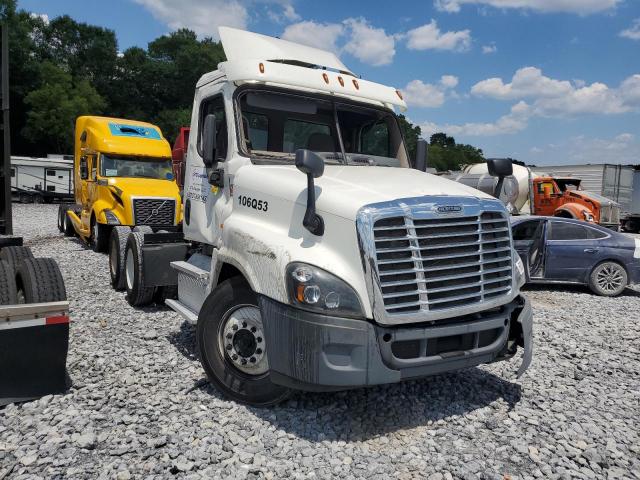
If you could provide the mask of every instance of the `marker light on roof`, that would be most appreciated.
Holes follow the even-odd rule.
[[[322,74],[322,75],[325,82],[326,83],[328,84],[329,82],[329,78],[327,74],[325,73]]]
[[[359,91],[359,85],[357,80],[356,79],[352,79],[353,84],[357,91],[358,89]]]
[[[340,76],[338,76],[338,80],[341,86],[344,87],[344,81],[342,77]]]
[[[261,74],[264,74],[265,68],[263,63],[259,63],[259,70]]]
[[[402,93],[398,90],[396,90],[396,93],[398,97],[402,100],[403,100],[403,98]]]

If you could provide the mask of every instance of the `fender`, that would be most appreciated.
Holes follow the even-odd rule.
[[[105,210],[111,210],[118,219],[121,225],[128,225],[127,219],[124,213],[124,209],[115,201],[109,202],[101,198],[93,202],[92,211],[93,215],[98,223],[103,224],[109,224],[105,215]]]
[[[562,205],[555,210],[553,216],[560,217],[564,217],[568,216],[574,219],[587,221],[594,222],[596,219],[593,211],[587,207],[578,203],[570,202]]]

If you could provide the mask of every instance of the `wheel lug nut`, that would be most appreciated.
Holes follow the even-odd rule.
[[[237,360],[238,356],[237,354],[233,354],[232,357],[233,360]]]
[[[262,337],[257,337],[257,342],[260,343],[262,342]]]
[[[227,344],[226,347],[227,350],[231,350],[232,349],[232,345],[231,344]]]
[[[247,327],[247,323],[245,322],[243,322],[242,325],[243,328],[246,328]]]
[[[256,363],[256,359],[255,357],[251,357],[250,360],[251,363]]]
[[[256,348],[256,353],[259,354],[261,354],[262,353],[262,349],[258,348],[257,350]]]
[[[247,362],[247,361],[244,357],[241,361],[241,362],[244,366]]]
[[[233,336],[233,334],[232,333],[228,333],[226,336],[227,339],[231,339]]]
[[[251,332],[255,333],[257,330],[255,326],[253,327],[251,327]]]
[[[238,325],[234,324],[232,327],[233,330],[236,331],[238,330]]]

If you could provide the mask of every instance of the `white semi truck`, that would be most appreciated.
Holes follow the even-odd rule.
[[[132,231],[123,247],[128,298],[136,306],[152,300],[155,289],[178,286],[178,296],[165,302],[188,321],[197,323],[197,338],[202,364],[213,384],[232,398],[259,406],[283,401],[293,389],[328,391],[395,382],[511,358],[521,346],[524,351],[518,376],[530,365],[532,351],[532,312],[528,301],[520,293],[525,271],[513,248],[507,210],[500,201],[469,187],[412,168],[393,108],[406,108],[400,91],[358,78],[332,53],[240,30],[220,28],[220,36],[228,59],[197,82],[186,159],[183,233]],[[424,171],[424,157],[416,159]]]

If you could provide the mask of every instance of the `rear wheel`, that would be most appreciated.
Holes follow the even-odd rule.
[[[596,266],[591,273],[589,286],[594,293],[604,296],[619,296],[624,290],[628,283],[628,276],[624,267],[616,262],[610,261],[606,261]]]
[[[22,193],[19,195],[19,199],[20,203],[26,204],[29,203],[33,203],[33,199],[32,196],[26,193]]]
[[[117,226],[112,229],[109,241],[109,263],[111,282],[112,287],[116,290],[124,290],[126,286],[125,269],[125,255],[128,236],[131,234],[131,228],[124,226]]]
[[[44,203],[44,198],[42,195],[38,194],[35,194],[33,198],[33,202],[36,204],[40,204]]]
[[[142,248],[144,241],[144,234],[141,232],[131,232],[127,240],[125,256],[125,273],[127,296],[128,302],[133,306],[141,306],[149,304],[152,300],[155,291],[155,287],[147,287],[144,285],[143,262],[143,253]]]
[[[238,401],[259,406],[274,405],[286,399],[292,393],[288,388],[271,383],[261,313],[254,293],[242,278],[235,277],[221,283],[208,297],[201,308],[197,324],[197,340],[203,366],[211,382],[226,395]]]
[[[75,235],[75,229],[74,227],[68,211],[66,211],[64,215],[64,232],[65,236],[70,237]]]
[[[65,203],[61,203],[59,206],[58,211],[57,223],[58,229],[61,233],[64,232],[64,220],[66,209],[67,207]]]
[[[5,261],[15,270],[17,270],[20,264],[24,259],[33,258],[33,254],[29,247],[21,246],[10,246],[2,248],[0,251],[0,259]]]
[[[18,298],[24,301],[24,303],[33,303],[50,302],[66,300],[66,291],[63,278],[56,262],[50,258],[31,258],[23,260],[17,272]]]
[[[9,263],[3,260],[0,260],[0,305],[12,305],[17,303],[17,293],[15,271]]]

